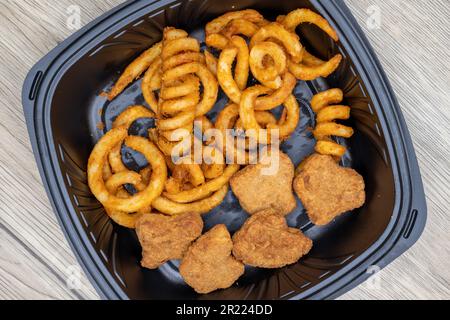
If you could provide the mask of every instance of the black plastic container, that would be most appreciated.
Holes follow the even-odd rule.
[[[61,225],[81,265],[102,297],[115,299],[331,299],[351,289],[369,277],[371,266],[384,267],[408,249],[419,237],[426,222],[426,207],[421,179],[410,137],[393,92],[379,63],[365,37],[343,1],[291,0],[195,1],[129,1],[92,22],[62,43],[32,68],[24,84],[23,105],[34,152],[45,187]],[[198,295],[184,283],[177,271],[177,262],[169,262],[157,270],[150,271],[140,267],[140,248],[134,232],[118,226],[111,222],[89,190],[86,179],[87,160],[94,143],[109,127],[111,120],[129,104],[144,103],[137,82],[110,104],[99,94],[111,86],[125,66],[143,50],[160,39],[162,28],[168,25],[184,28],[201,40],[204,23],[227,11],[253,7],[270,18],[300,7],[308,7],[322,14],[338,31],[341,40],[336,46],[316,27],[304,26],[300,30],[302,42],[314,53],[326,59],[339,50],[346,58],[336,73],[325,80],[299,83],[295,93],[302,105],[302,120],[293,139],[282,146],[296,164],[312,150],[314,142],[307,128],[313,124],[309,101],[314,92],[337,86],[344,90],[346,103],[352,106],[352,119],[350,123],[356,130],[355,136],[348,141],[349,152],[344,159],[344,165],[351,165],[364,176],[367,187],[367,202],[360,210],[344,215],[328,226],[319,228],[310,223],[301,205],[289,218],[289,224],[300,228],[314,240],[314,247],[310,254],[295,265],[272,271],[249,268],[234,287],[207,295]],[[205,217],[206,229],[217,223],[226,223],[232,233],[247,218],[230,192],[223,204]],[[106,122],[106,128],[98,127],[99,122]],[[223,104],[223,96],[215,111]]]

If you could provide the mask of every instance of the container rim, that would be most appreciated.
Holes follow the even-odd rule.
[[[376,265],[381,268],[385,266],[404,252],[415,243],[424,229],[426,218],[425,198],[420,174],[411,139],[397,101],[385,74],[368,41],[343,0],[325,1],[311,0],[312,6],[335,27],[346,50],[367,89],[377,113],[386,142],[393,172],[396,197],[391,220],[383,234],[369,249],[332,275],[317,285],[299,294],[287,297],[291,299],[328,299],[335,298],[366,280],[371,274],[366,272],[369,266]],[[101,40],[112,35],[131,22],[164,6],[170,5],[175,0],[147,1],[129,0],[96,19],[67,39],[54,49],[32,68],[25,81],[22,96],[25,115],[34,153],[43,182],[53,208],[72,249],[94,287],[102,298],[115,299],[128,299],[125,292],[112,276],[97,253],[80,222],[65,188],[63,178],[58,163],[60,153],[53,138],[52,129],[50,121],[51,99],[59,81],[64,74],[79,58],[87,53]]]

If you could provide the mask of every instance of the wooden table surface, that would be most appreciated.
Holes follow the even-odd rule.
[[[397,95],[412,136],[421,170],[427,198],[428,212],[427,226],[421,238],[414,247],[379,273],[379,286],[374,287],[364,284],[344,295],[342,299],[450,299],[450,293],[450,112],[450,39],[450,0],[346,0],[349,6],[372,43]],[[0,5],[0,107],[0,299],[97,299],[98,295],[82,273],[78,288],[74,289],[69,280],[80,269],[61,231],[43,188],[30,145],[21,105],[21,87],[28,70],[43,56],[73,32],[66,23],[74,4],[79,6],[82,26],[123,1],[119,0],[86,1],[82,0],[1,0]],[[379,29],[374,22],[378,11],[380,19]]]

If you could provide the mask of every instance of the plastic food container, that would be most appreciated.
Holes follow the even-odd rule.
[[[200,1],[166,1],[128,1],[97,19],[60,44],[32,68],[25,82],[23,90],[23,105],[34,152],[47,193],[68,240],[81,265],[101,296],[110,299],[329,299],[337,297],[367,279],[373,271],[386,266],[413,245],[423,231],[426,219],[426,207],[421,179],[410,136],[392,89],[370,45],[343,1],[290,0]],[[254,8],[270,19],[300,7],[312,8],[325,17],[338,32],[341,41],[336,45],[317,28],[303,25],[300,30],[302,42],[314,53],[325,59],[340,51],[345,58],[337,72],[325,80],[299,83],[295,93],[301,105],[301,121],[293,138],[283,145],[283,150],[288,153],[296,165],[313,150],[314,141],[308,128],[314,124],[309,102],[313,93],[337,86],[345,91],[345,102],[352,107],[352,118],[349,124],[355,128],[356,134],[346,142],[350,153],[343,159],[344,165],[350,165],[363,175],[366,183],[367,201],[362,208],[342,216],[326,227],[316,227],[309,222],[301,204],[288,219],[289,225],[301,228],[314,242],[313,250],[296,264],[277,270],[249,268],[233,287],[206,295],[198,295],[184,283],[178,272],[178,262],[170,262],[155,270],[140,268],[141,249],[134,231],[120,227],[109,220],[99,202],[92,195],[87,185],[86,169],[88,156],[97,139],[110,127],[112,119],[129,105],[145,103],[139,92],[139,81],[109,104],[99,93],[110,88],[125,66],[142,51],[160,39],[163,27],[170,25],[189,30],[193,36],[203,39],[203,27],[206,22],[227,11]],[[231,233],[239,228],[246,216],[230,191],[223,204],[204,217],[206,230],[218,223],[226,223]],[[147,124],[138,122],[135,126],[136,133]],[[224,103],[223,94],[212,116]]]

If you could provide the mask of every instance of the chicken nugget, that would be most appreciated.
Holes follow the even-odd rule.
[[[273,161],[278,160],[278,169],[271,173],[269,168],[274,164],[260,163],[253,165],[249,165],[234,175],[230,181],[230,185],[240,204],[245,211],[252,214],[268,208],[273,208],[282,215],[287,215],[295,209],[296,205],[296,201],[293,193],[292,184],[294,176],[294,166],[288,156],[281,152],[277,152],[278,156],[272,156]]]
[[[233,255],[245,264],[256,267],[267,268],[279,268],[297,262],[300,258],[308,253],[312,247],[312,241],[304,235],[299,229],[293,228],[289,228],[284,217],[272,209],[266,209],[251,216],[237,232],[233,235]]]
[[[365,203],[365,184],[362,176],[352,169],[340,167],[332,157],[328,155],[324,155],[314,154],[304,162],[300,171],[294,181],[294,189],[304,206],[311,221],[317,225],[325,225],[341,214],[360,207]]]
[[[168,260],[175,259],[181,259],[184,255],[191,243],[200,236],[203,228],[203,221],[199,214],[195,213],[185,213],[185,214],[173,216],[167,216],[159,214],[145,214],[136,222],[136,231],[142,247],[142,256],[141,265],[146,268],[153,269],[157,268]]]
[[[205,294],[213,291],[217,289],[224,289],[230,287],[244,272],[244,265],[235,259],[231,254],[233,244],[229,233],[225,225],[217,225],[200,237],[189,249],[182,261],[179,270],[181,275],[187,284],[193,288],[196,292]]]

